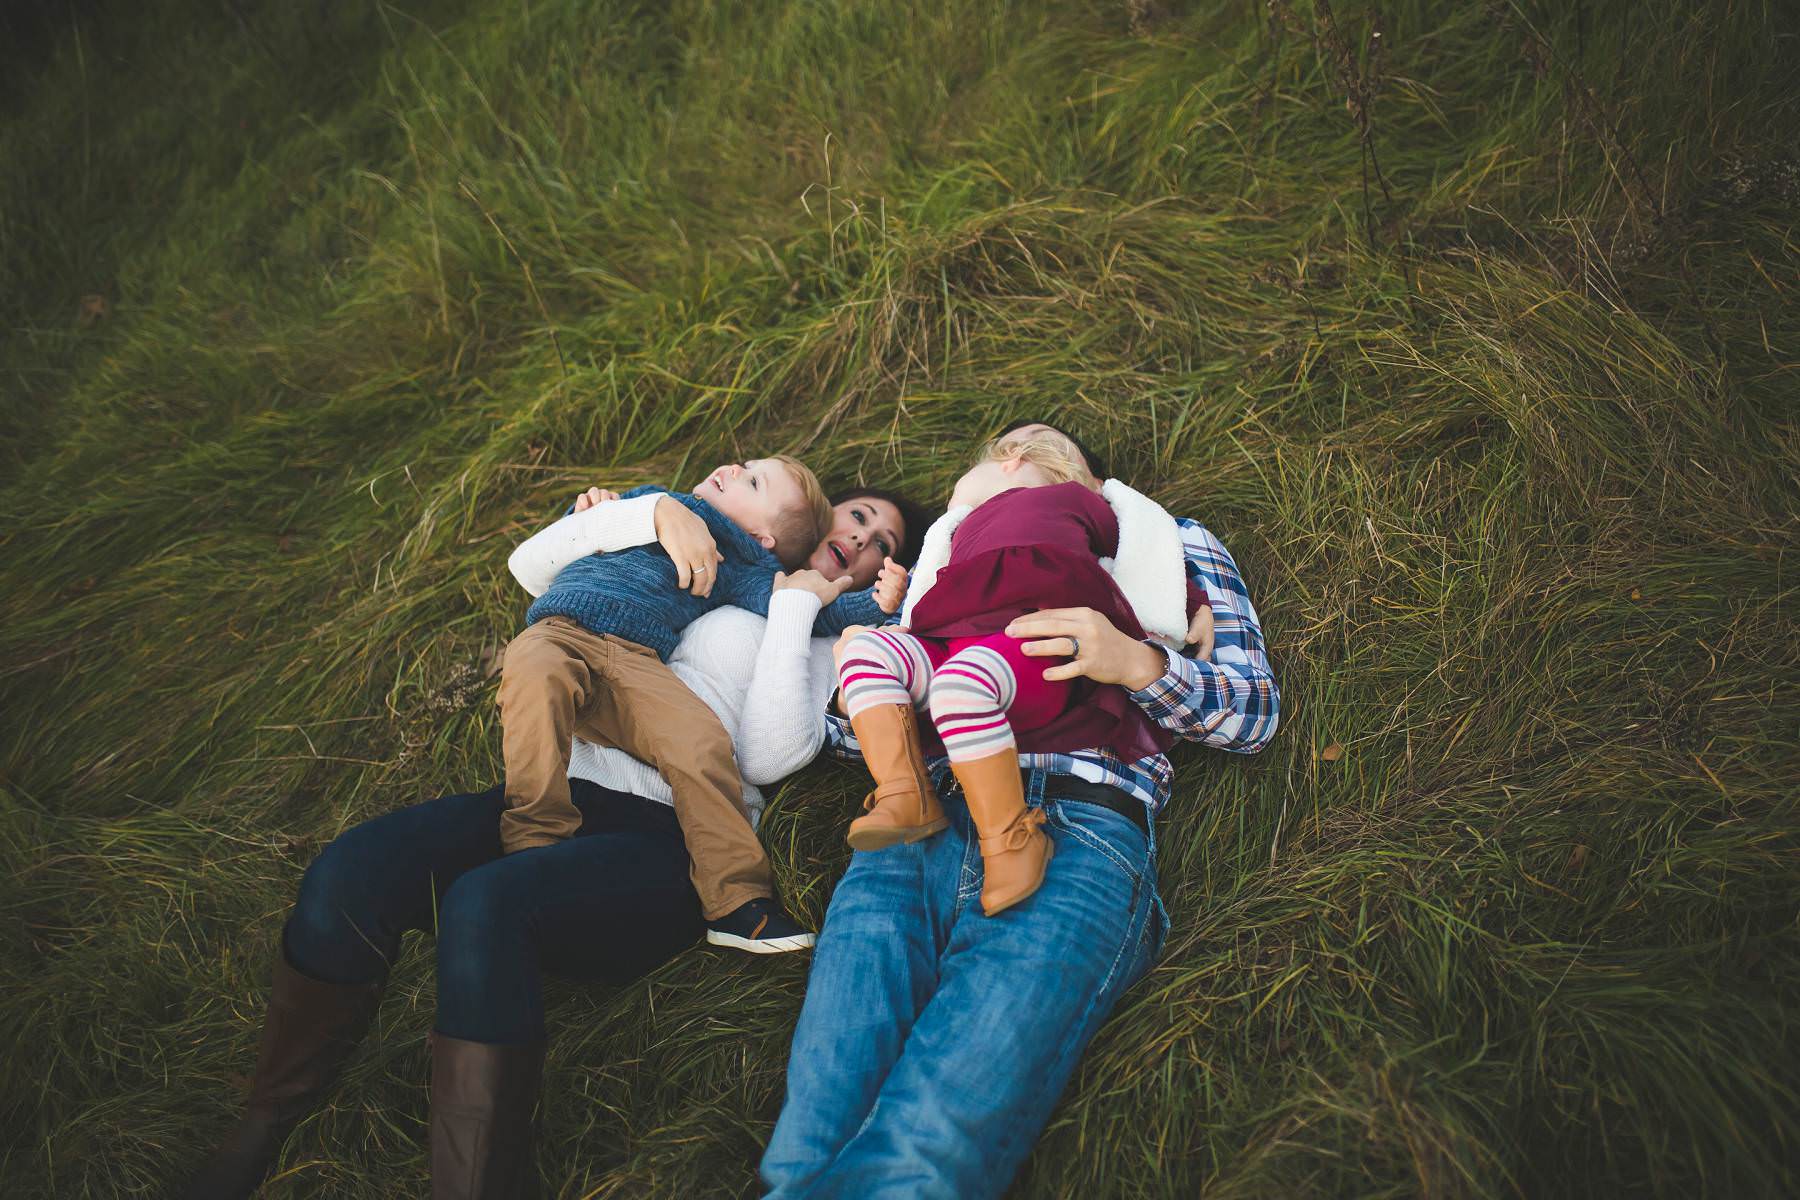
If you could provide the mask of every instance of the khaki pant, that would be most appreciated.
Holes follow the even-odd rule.
[[[506,648],[499,697],[503,726],[506,809],[501,820],[502,845],[507,853],[554,843],[574,834],[582,821],[571,800],[567,776],[572,736],[621,749],[655,768],[668,781],[690,858],[690,875],[708,920],[722,916],[749,900],[773,895],[769,865],[745,809],[730,736],[714,713],[649,648],[609,635],[595,635],[567,617],[547,617],[521,632]]]

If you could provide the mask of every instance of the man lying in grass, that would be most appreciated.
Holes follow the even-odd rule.
[[[922,757],[927,746],[947,757],[978,837],[983,876],[980,905],[991,917],[1024,900],[1041,886],[1054,846],[1043,830],[1044,810],[1025,803],[1019,754],[1103,750],[1125,762],[1164,752],[1174,740],[1116,685],[1100,685],[1060,663],[1024,658],[1021,640],[1002,632],[1012,620],[1046,609],[1090,608],[1129,637],[1181,650],[1207,595],[1187,576],[1181,528],[1159,505],[1115,480],[1100,488],[1065,437],[1047,431],[1009,434],[990,443],[955,486],[948,512],[931,527],[898,625],[854,633],[842,653],[839,676],[843,710],[876,785],[865,815],[852,822],[847,839],[854,849],[870,851],[931,836],[948,825]],[[928,729],[914,714],[929,713]]]
[[[1039,810],[1055,850],[1038,890],[994,919],[977,910],[978,871],[969,808],[941,758],[930,764],[949,828],[925,840],[855,854],[830,903],[790,1052],[786,1102],[760,1168],[773,1197],[987,1197],[1002,1194],[1045,1123],[1084,1048],[1128,987],[1146,971],[1161,946],[1166,920],[1156,893],[1154,821],[1170,794],[1171,763],[1160,753],[1129,762],[1102,749],[1021,756],[1026,803]],[[1208,601],[1188,630],[1189,655],[1129,636],[1090,608],[1051,609],[1014,619],[1005,630],[1025,656],[1069,659],[1055,675],[1123,687],[1143,714],[1174,736],[1241,753],[1260,751],[1276,731],[1279,699],[1254,608],[1231,557],[1215,537],[1195,521],[1181,521],[1187,578],[1204,587]],[[1091,453],[1061,432],[1035,422],[1008,432],[1056,435],[1084,462],[1090,484],[1103,472]],[[833,715],[830,745],[847,757],[859,754],[855,730]]]
[[[706,927],[667,780],[651,765],[576,735],[569,760],[567,785],[581,824],[565,839],[522,853],[504,853],[500,826],[508,807],[503,786],[395,810],[352,827],[323,849],[306,872],[284,930],[246,1113],[186,1193],[197,1198],[249,1197],[274,1164],[286,1135],[327,1095],[343,1063],[372,1023],[389,968],[407,931],[434,931],[437,955],[430,1131],[434,1196],[514,1195],[531,1174],[531,1124],[546,1036],[540,976],[546,968],[576,980],[624,984],[692,945]],[[719,607],[686,625],[667,666],[732,735],[745,805],[753,821],[762,808],[758,786],[779,780],[812,760],[825,742],[825,709],[835,682],[831,638],[810,636],[820,608],[845,588],[869,588],[888,562],[911,565],[926,521],[910,501],[879,490],[857,488],[836,497],[830,527],[800,571],[777,577],[763,616],[739,607]],[[566,554],[582,557],[656,543],[680,571],[681,586],[697,587],[690,566],[717,563],[710,529],[695,512],[659,491],[596,505],[607,494],[594,489],[576,501],[587,520],[562,525]]]
[[[779,573],[802,562],[832,522],[832,510],[812,472],[794,458],[777,456],[720,466],[689,495],[646,486],[626,495],[663,495],[673,519],[679,507],[698,516],[703,527],[681,542],[682,563],[659,545],[646,544],[596,555],[587,547],[606,514],[590,509],[571,513],[517,547],[508,567],[535,600],[526,614],[529,626],[506,647],[500,690],[507,804],[500,826],[507,854],[554,844],[581,826],[567,780],[572,735],[616,747],[656,768],[670,784],[712,943],[763,954],[808,948],[815,939],[786,916],[774,899],[770,867],[745,811],[728,731],[665,664],[688,623],[716,608],[731,604],[765,616]],[[905,570],[889,562],[875,588],[843,596],[833,594],[814,620],[814,633],[829,634],[897,612],[904,589]],[[838,592],[852,581],[838,576]]]

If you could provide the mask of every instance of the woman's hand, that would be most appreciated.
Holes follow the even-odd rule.
[[[851,641],[856,637],[873,627],[864,625],[850,625],[841,632],[833,647],[834,668],[841,670],[843,658]]]
[[[850,625],[841,632],[833,647],[834,677],[841,677],[843,659],[852,640],[873,627],[862,625]],[[834,690],[831,705],[841,715],[845,715],[841,688]]]
[[[1214,617],[1210,603],[1200,605],[1191,621],[1186,634],[1186,645],[1192,648],[1190,656],[1199,661],[1206,662],[1210,661],[1214,646]]]
[[[723,561],[715,540],[703,519],[673,498],[663,497],[654,508],[654,523],[657,540],[678,570],[678,587],[698,597],[708,597],[716,581],[718,564]]]
[[[873,597],[878,607],[885,613],[892,615],[898,612],[902,606],[909,582],[909,574],[906,568],[900,565],[892,557],[885,557],[874,587]]]
[[[600,503],[618,500],[619,494],[610,490],[597,487],[590,487],[576,498],[574,505],[574,512],[582,512]]]
[[[792,573],[780,572],[776,575],[773,587],[775,591],[791,589],[807,591],[818,597],[822,605],[828,605],[852,585],[853,579],[848,575],[829,580],[816,570],[804,569]]]
[[[1133,690],[1143,689],[1164,675],[1168,663],[1163,651],[1120,632],[1106,617],[1089,608],[1068,608],[1041,611],[1016,618],[1006,627],[1005,634],[1022,640],[1021,652],[1029,656],[1071,656],[1072,661],[1047,668],[1042,674],[1045,680],[1063,680],[1083,676],[1100,683],[1121,685]]]

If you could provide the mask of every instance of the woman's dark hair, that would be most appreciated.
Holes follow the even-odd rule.
[[[857,486],[843,489],[829,496],[833,506],[855,499],[870,499],[888,502],[897,509],[904,527],[900,546],[892,555],[896,562],[909,569],[916,563],[926,531],[931,523],[927,510],[904,496],[884,489]]]
[[[1003,437],[1019,429],[1034,425],[1044,425],[1069,439],[1081,454],[1090,472],[1096,479],[1104,480],[1108,477],[1104,461],[1075,435],[1066,429],[1052,422],[1033,418],[1015,422],[1002,431],[999,437]]]

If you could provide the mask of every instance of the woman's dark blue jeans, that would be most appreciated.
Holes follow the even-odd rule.
[[[678,823],[670,806],[572,779],[573,800],[584,820],[577,835],[558,844],[502,855],[499,828],[504,789],[445,797],[382,815],[353,827],[329,844],[308,868],[283,936],[288,963],[308,976],[338,984],[372,983],[384,979],[406,930],[435,931],[437,951],[437,1031],[454,1038],[496,1044],[520,1044],[544,1038],[542,970],[581,981],[627,982],[658,966],[695,941],[704,927]]]

